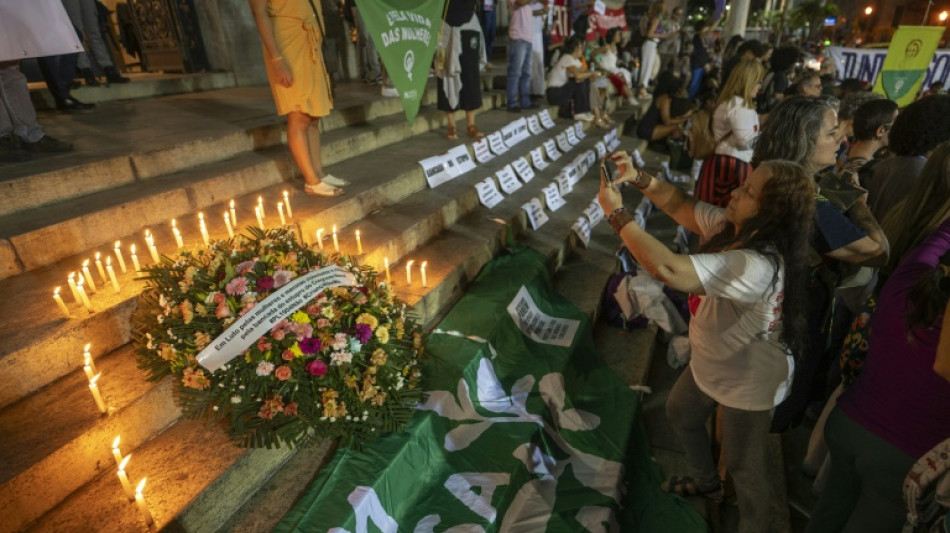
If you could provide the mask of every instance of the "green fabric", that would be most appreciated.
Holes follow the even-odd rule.
[[[553,290],[546,257],[530,249],[520,249],[489,264],[428,340],[426,369],[428,398],[404,433],[383,436],[361,452],[341,449],[274,531],[350,531],[465,532],[486,531],[527,532],[707,531],[702,520],[685,501],[660,491],[660,471],[650,457],[637,394],[598,358],[587,317]],[[576,320],[580,325],[570,347],[533,341],[523,333],[506,309],[524,286],[541,312],[554,317]]]
[[[876,80],[874,91],[887,97],[903,107],[914,101],[933,57],[945,28],[941,27],[913,26],[899,26],[892,38],[882,68],[881,74]]]

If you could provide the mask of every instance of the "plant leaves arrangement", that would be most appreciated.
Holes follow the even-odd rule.
[[[247,234],[211,243],[208,248],[181,251],[176,258],[162,257],[161,263],[142,269],[146,285],[132,319],[138,364],[154,382],[172,374],[177,383],[177,396],[184,416],[192,418],[207,416],[220,420],[233,440],[244,447],[303,446],[323,439],[340,439],[341,445],[358,449],[379,434],[401,430],[423,398],[419,360],[423,353],[421,328],[385,284],[378,284],[376,272],[340,254],[330,256],[301,244],[290,228],[270,229],[248,228]],[[355,287],[329,287],[269,330],[240,355],[212,373],[197,363],[195,356],[244,314],[295,278],[328,265],[338,265],[355,275]]]

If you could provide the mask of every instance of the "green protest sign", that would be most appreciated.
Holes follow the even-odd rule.
[[[412,123],[419,109],[433,56],[438,40],[446,0],[417,0],[413,2],[402,0],[357,0],[356,5],[391,80],[399,93],[408,122]]]

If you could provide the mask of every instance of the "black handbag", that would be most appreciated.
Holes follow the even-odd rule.
[[[323,22],[320,16],[320,11],[315,7],[314,0],[309,0],[313,12],[317,21],[317,25],[320,30],[321,40],[321,51],[328,74],[332,74],[338,71],[339,64],[335,41],[331,43],[326,34]]]

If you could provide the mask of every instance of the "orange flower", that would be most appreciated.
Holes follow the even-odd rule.
[[[275,370],[274,374],[277,379],[281,381],[284,381],[290,378],[292,374],[292,371],[290,367],[286,365],[281,365]]]
[[[206,389],[210,387],[210,381],[204,374],[203,370],[189,368],[184,370],[182,382],[185,387],[201,390]]]

